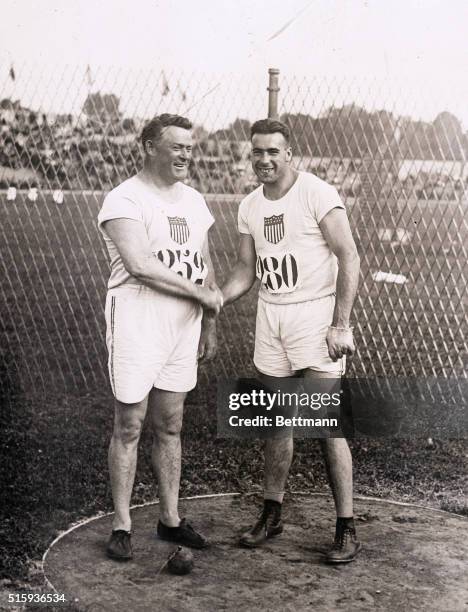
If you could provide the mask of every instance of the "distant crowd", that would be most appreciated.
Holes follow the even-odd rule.
[[[19,188],[37,187],[45,189],[78,190],[107,190],[133,174],[141,162],[141,151],[135,134],[138,130],[133,120],[127,119],[105,123],[83,118],[82,122],[68,114],[52,118],[23,108],[16,103],[8,105],[0,103],[0,188],[5,189],[12,186]],[[251,169],[247,154],[232,154],[232,143],[216,142],[216,136],[204,134],[205,141],[195,147],[191,175],[191,184],[203,193],[249,193],[256,185],[255,176]],[[461,200],[468,191],[468,178],[458,179],[439,171],[409,171],[403,179],[397,173],[384,170],[377,176],[379,193],[397,197],[426,199]],[[313,172],[328,182],[334,184],[344,197],[355,197],[361,194],[360,160],[302,158],[294,161],[302,168]],[[204,146],[211,140],[211,146]]]

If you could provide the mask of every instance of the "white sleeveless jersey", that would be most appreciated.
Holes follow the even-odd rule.
[[[104,238],[110,259],[111,273],[108,284],[108,289],[114,289],[121,286],[141,286],[141,282],[129,274],[125,268],[117,248],[106,232],[103,223],[111,219],[126,218],[139,221],[144,224],[153,253],[160,261],[179,274],[197,284],[203,284],[208,272],[206,264],[203,259],[201,250],[209,228],[214,221],[202,195],[194,189],[182,183],[178,184],[178,194],[174,201],[168,201],[164,196],[151,189],[138,176],[133,176],[112,190],[106,197],[98,217],[98,225]]]
[[[331,251],[319,227],[320,222],[330,210],[337,207],[345,208],[336,189],[311,173],[299,172],[296,181],[287,193],[278,200],[272,201],[265,198],[262,185],[241,201],[238,216],[239,233],[249,234],[254,238],[257,258],[256,263],[256,273],[261,282],[259,297],[267,302],[277,304],[297,303],[320,298],[334,293],[336,289],[337,259]]]

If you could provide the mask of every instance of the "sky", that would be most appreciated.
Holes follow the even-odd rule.
[[[64,63],[81,70],[89,64],[95,81],[99,74],[110,74],[110,66],[134,77],[139,72],[164,69],[167,74],[189,75],[210,74],[205,87],[188,83],[185,87],[197,89],[188,102],[199,104],[197,99],[218,83],[218,89],[207,97],[222,102],[221,89],[230,83],[259,82],[264,90],[267,67],[278,67],[284,80],[294,77],[350,84],[349,98],[358,94],[366,80],[375,79],[385,87],[392,86],[395,100],[408,98],[408,110],[413,104],[416,113],[427,119],[444,107],[456,112],[468,129],[468,34],[468,2],[464,0],[246,0],[39,0],[3,0],[0,28],[0,83],[8,95],[13,85],[21,95],[35,96],[43,106],[54,105],[52,90],[57,86]],[[76,99],[81,103],[81,94],[68,85],[67,95],[58,96],[64,108]],[[13,84],[5,78],[12,63],[19,81]],[[129,112],[136,112],[138,104],[124,99]],[[132,83],[138,97],[143,94],[141,82]],[[247,107],[258,113],[260,106],[253,101]],[[224,97],[228,96],[232,106],[232,93],[225,89]]]

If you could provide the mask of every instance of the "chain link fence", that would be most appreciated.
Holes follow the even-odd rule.
[[[210,233],[213,259],[220,283],[235,262],[237,245],[237,207],[243,195],[257,186],[249,161],[249,128],[252,121],[267,115],[268,103],[293,130],[294,164],[336,185],[345,202],[362,260],[361,282],[354,312],[358,351],[351,363],[351,373],[360,376],[467,378],[467,307],[468,137],[457,113],[428,94],[404,95],[378,84],[279,76],[280,95],[272,86],[268,99],[266,75],[249,78],[232,75],[185,75],[181,72],[110,70],[82,67],[47,74],[27,65],[0,71],[4,77],[0,99],[0,178],[2,287],[0,294],[0,366],[2,394],[37,392],[93,393],[107,387],[103,307],[108,270],[107,256],[96,227],[96,217],[105,192],[134,173],[142,160],[137,136],[145,120],[162,112],[185,114],[194,122],[196,142],[190,183],[204,193],[217,222]],[[220,354],[204,377],[245,375],[252,372],[255,290],[220,315]]]

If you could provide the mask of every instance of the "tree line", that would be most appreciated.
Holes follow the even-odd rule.
[[[285,113],[280,118],[291,129],[293,151],[301,156],[323,157],[361,158],[370,155],[393,159],[420,159],[465,160],[468,156],[468,134],[463,132],[460,120],[454,115],[446,111],[439,113],[432,122],[424,122],[407,117],[397,116],[385,110],[369,112],[365,109],[356,105],[349,105],[341,108],[329,108],[317,118],[307,114],[297,114]],[[236,119],[227,129],[219,130],[215,133],[215,137],[230,141],[249,139],[250,121],[243,119]]]

